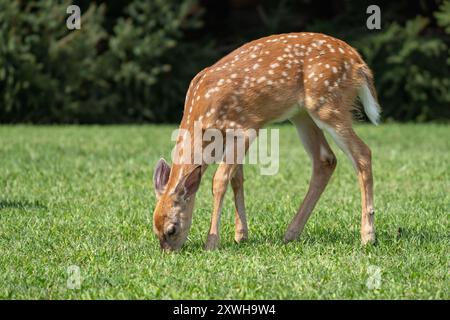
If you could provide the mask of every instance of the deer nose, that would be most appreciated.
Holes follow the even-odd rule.
[[[170,251],[171,249],[168,243],[164,240],[160,240],[160,249],[164,251]]]
[[[175,250],[166,239],[162,238],[164,239],[160,239],[160,248],[162,251],[169,252],[175,251]]]
[[[169,236],[171,236],[175,234],[177,230],[177,225],[175,224],[171,224],[173,225],[170,225],[166,231],[166,235]]]

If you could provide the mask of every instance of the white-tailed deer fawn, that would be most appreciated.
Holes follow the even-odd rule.
[[[380,111],[371,71],[354,48],[344,42],[323,34],[311,33],[291,33],[271,36],[250,42],[232,52],[213,65],[200,72],[192,81],[188,90],[180,128],[192,133],[195,120],[201,122],[203,131],[214,127],[224,133],[228,129],[259,129],[269,122],[287,119],[295,125],[301,140],[312,161],[312,174],[309,189],[297,213],[288,227],[284,238],[285,242],[294,240],[302,231],[314,207],[325,188],[336,166],[336,158],[325,138],[323,130],[327,131],[351,161],[358,175],[362,198],[361,240],[363,244],[375,242],[373,191],[373,184],[370,149],[352,130],[352,111],[357,96],[361,99],[366,114],[373,123],[377,123]],[[195,196],[203,173],[208,164],[187,163],[169,165],[161,159],[154,171],[154,183],[158,200],[154,212],[154,230],[163,249],[174,250],[181,248],[186,239],[191,225]],[[235,238],[237,242],[246,239],[248,231],[244,206],[243,173],[242,164],[225,162],[220,163],[213,180],[213,192],[214,200],[211,224],[205,248],[212,249],[217,247],[219,239],[219,226],[224,194],[230,181],[234,193],[235,207]],[[183,140],[183,135],[179,135],[176,148]],[[246,140],[246,149],[252,141]]]

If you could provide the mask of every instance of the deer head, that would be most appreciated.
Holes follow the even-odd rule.
[[[171,251],[180,249],[186,241],[192,220],[192,216],[195,199],[195,194],[199,187],[201,179],[201,166],[197,165],[187,166],[175,165],[171,168],[164,159],[161,159],[155,167],[153,179],[157,199],[157,203],[153,215],[153,229],[160,242],[161,249]]]

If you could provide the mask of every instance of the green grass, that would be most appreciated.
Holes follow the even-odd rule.
[[[248,243],[238,245],[233,242],[233,207],[229,190],[222,221],[220,250],[206,253],[202,248],[209,225],[211,208],[211,180],[213,168],[209,169],[198,194],[192,230],[185,248],[179,254],[163,254],[152,232],[151,217],[155,202],[151,179],[153,167],[161,155],[170,158],[172,126],[56,127],[0,126],[0,298],[89,298],[277,299],[343,298],[347,299],[376,298],[409,299],[450,298],[449,270],[450,266],[450,125],[404,125],[390,124],[379,126],[359,125],[355,129],[372,148],[374,165],[377,245],[364,248],[359,244],[360,196],[356,175],[343,153],[332,144],[338,158],[338,167],[299,240],[288,245],[282,244],[282,235],[307,190],[310,172],[310,162],[291,125],[280,126],[280,173],[273,176],[261,176],[257,166],[245,166],[246,204],[250,230]],[[80,289],[69,289],[67,268],[71,265],[80,266],[82,280]],[[369,289],[366,285],[371,265],[379,268],[382,280],[378,289]]]

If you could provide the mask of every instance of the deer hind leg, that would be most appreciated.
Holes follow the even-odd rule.
[[[312,211],[325,188],[336,166],[336,158],[325,138],[323,132],[317,126],[311,118],[305,111],[290,120],[296,127],[301,140],[312,161],[312,175],[308,191],[296,215],[289,226],[284,237],[284,241],[288,242],[296,239],[303,229]]]
[[[234,238],[237,243],[248,239],[248,229],[245,209],[244,192],[243,181],[244,183],[243,168],[243,164],[238,164],[234,175],[231,179],[231,184],[233,191],[234,195],[235,209],[235,236]]]
[[[361,223],[361,240],[362,244],[375,243],[375,237],[374,213],[373,194],[373,182],[371,158],[371,150],[355,133],[351,126],[351,115],[350,111],[344,112],[331,118],[325,105],[318,111],[311,115],[316,123],[330,134],[338,145],[348,157],[352,163],[357,173],[361,191],[362,212]]]

